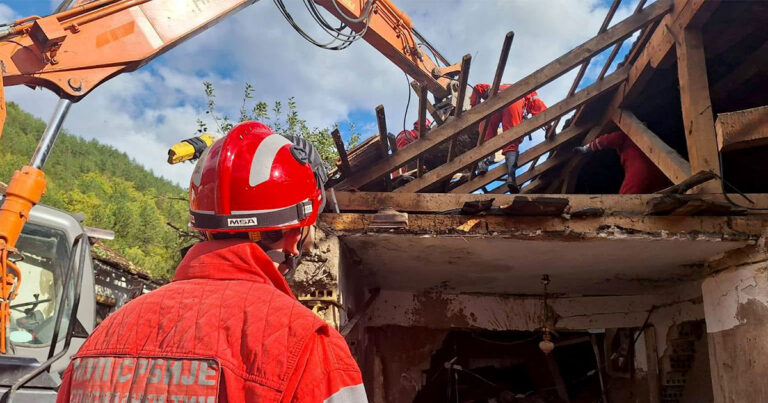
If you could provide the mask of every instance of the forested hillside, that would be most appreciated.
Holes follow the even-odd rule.
[[[186,191],[140,166],[124,153],[94,140],[87,141],[64,132],[59,137],[50,158],[45,167],[48,184],[43,203],[74,213],[81,212],[85,214],[85,225],[114,230],[117,238],[106,243],[157,278],[170,278],[180,258],[179,249],[191,241],[180,239],[177,232],[165,223],[169,222],[179,228],[185,228],[187,221]],[[8,115],[0,142],[0,181],[7,183],[15,170],[27,164],[45,127],[45,123],[23,111],[15,104],[9,103],[7,107]]]

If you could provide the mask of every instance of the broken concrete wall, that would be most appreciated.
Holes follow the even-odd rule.
[[[708,337],[713,390],[715,402],[747,402],[768,401],[768,384],[765,380],[765,375],[768,371],[768,345],[765,341],[768,333],[768,261],[735,266],[712,276],[703,282],[702,289]]]

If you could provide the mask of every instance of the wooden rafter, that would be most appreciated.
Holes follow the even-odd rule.
[[[517,183],[522,184],[537,177],[547,171],[569,160],[570,155],[564,153],[554,156],[537,165],[533,168],[528,170],[517,177]],[[505,193],[509,190],[505,184],[489,192],[496,194],[501,194]]]
[[[629,57],[630,61],[634,60],[630,68],[627,80],[615,93],[595,127],[584,137],[583,144],[587,144],[603,133],[602,127],[608,122],[620,107],[634,99],[646,85],[657,68],[668,65],[674,61],[675,37],[680,35],[683,29],[691,24],[698,25],[708,17],[719,4],[721,0],[675,0],[674,6],[670,14],[663,17],[655,30],[642,36],[650,35],[645,46],[634,48]],[[573,192],[579,164],[584,158],[577,158],[570,161],[564,170],[569,177],[564,181],[563,192]],[[574,121],[579,122],[579,117],[575,116]],[[632,55],[638,53],[637,57]]]
[[[672,0],[660,0],[646,8],[640,13],[631,16],[599,35],[591,39],[500,92],[498,96],[468,111],[458,118],[434,129],[428,138],[419,140],[395,155],[378,162],[365,171],[344,180],[335,187],[339,189],[356,189],[381,177],[414,159],[425,152],[433,149],[452,137],[468,129],[474,129],[479,121],[516,101],[531,91],[544,85],[563,75],[572,68],[618,41],[627,37],[637,30],[663,17],[670,10]]]
[[[683,120],[691,172],[708,171],[721,175],[714,120],[709,91],[709,87],[704,49],[700,30],[695,28],[688,28],[682,30],[677,47],[678,69]],[[711,181],[698,188],[700,192],[714,193],[721,190],[721,185],[719,181]]]
[[[514,127],[497,135],[481,145],[457,157],[450,163],[442,165],[425,174],[420,178],[409,183],[395,190],[401,192],[417,192],[432,184],[445,179],[457,172],[502,148],[511,142],[521,138],[533,131],[545,125],[554,119],[567,113],[576,107],[619,85],[626,77],[628,68],[622,68],[604,79],[589,86],[538,114]]]
[[[691,175],[691,168],[688,162],[684,159],[673,149],[642,123],[632,112],[622,109],[618,109],[612,118],[616,124],[672,182],[676,184],[681,182]]]
[[[589,125],[581,123],[580,124],[569,127],[561,132],[554,138],[549,140],[545,140],[540,143],[521,153],[518,159],[518,165],[523,166],[564,143],[582,134],[588,129]],[[453,189],[450,193],[470,193],[489,183],[499,179],[507,174],[506,166],[502,165],[491,170],[484,175],[476,177],[472,180]],[[518,183],[524,183],[518,175]]]

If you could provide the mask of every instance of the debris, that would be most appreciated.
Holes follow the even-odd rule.
[[[495,199],[491,198],[492,199],[485,200],[471,201],[465,202],[461,209],[461,213],[467,215],[476,215],[485,211],[489,210],[492,206]]]
[[[517,196],[510,205],[501,207],[501,212],[506,215],[521,216],[561,216],[569,205],[569,201],[567,198],[547,197],[537,197]]]
[[[467,232],[471,231],[477,224],[481,222],[481,221],[482,220],[474,218],[476,219],[471,219],[456,228],[456,229],[460,231]]]

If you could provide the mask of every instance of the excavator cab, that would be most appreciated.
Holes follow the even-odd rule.
[[[76,218],[65,212],[43,205],[37,205],[31,210],[30,219],[23,229],[17,243],[18,254],[13,257],[23,279],[16,297],[11,301],[9,324],[6,341],[8,353],[0,357],[0,393],[4,401],[31,402],[55,401],[56,391],[60,383],[60,376],[89,333],[93,330],[95,319],[95,298],[93,269],[86,230]]]

